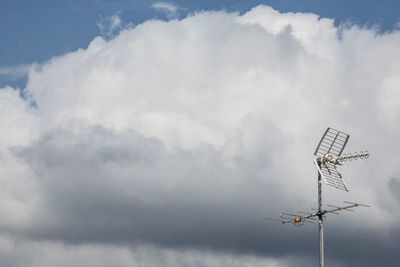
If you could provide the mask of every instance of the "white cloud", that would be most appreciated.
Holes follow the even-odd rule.
[[[32,67],[31,65],[23,64],[21,65],[9,67],[1,67],[0,70],[0,75],[5,75],[13,78],[14,79],[15,79],[27,76],[30,68]]]
[[[87,48],[55,58],[30,70],[24,101],[12,87],[0,89],[0,122],[3,128],[0,141],[2,172],[0,213],[2,230],[23,239],[50,240],[64,244],[96,244],[95,252],[79,246],[62,255],[63,248],[53,244],[57,252],[50,263],[40,262],[41,266],[54,265],[73,255],[108,254],[97,248],[111,245],[136,247],[151,244],[178,254],[190,247],[194,257],[184,261],[181,266],[211,266],[234,265],[229,257],[239,266],[258,264],[237,255],[256,255],[254,261],[272,257],[271,264],[288,265],[285,259],[302,258],[306,262],[314,257],[314,228],[291,229],[257,220],[261,215],[275,216],[280,210],[312,208],[316,201],[316,172],[311,160],[313,151],[325,127],[330,126],[352,134],[347,151],[371,150],[369,162],[351,162],[341,168],[352,192],[346,194],[325,187],[327,203],[338,204],[343,200],[359,201],[375,206],[368,210],[359,210],[355,216],[344,215],[332,220],[332,244],[338,244],[334,261],[340,266],[346,266],[346,247],[339,244],[346,239],[361,267],[365,265],[362,249],[375,239],[374,248],[382,253],[399,248],[394,236],[399,233],[398,184],[400,171],[397,161],[399,126],[398,75],[400,68],[400,32],[378,34],[375,30],[356,27],[335,27],[332,20],[309,14],[280,13],[268,7],[259,6],[242,15],[223,12],[204,12],[168,22],[152,20],[125,30],[109,41],[96,37]],[[206,247],[216,253],[209,263],[202,253]],[[121,20],[111,19],[111,28],[120,28]],[[365,257],[372,267],[375,263],[373,258]],[[46,246],[38,241],[39,250]],[[142,266],[156,265],[147,261]],[[160,261],[169,259],[165,253]],[[386,253],[389,262],[394,257]]]
[[[101,19],[97,21],[97,25],[99,28],[101,34],[104,38],[108,39],[112,38],[118,34],[122,29],[127,29],[133,25],[130,24],[124,25],[120,16],[120,12],[118,12],[112,15]]]
[[[154,2],[151,7],[156,10],[162,12],[164,12],[167,16],[168,18],[172,19],[177,17],[179,11],[184,9],[171,2]]]

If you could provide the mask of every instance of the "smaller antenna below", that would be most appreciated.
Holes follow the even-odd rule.
[[[315,223],[319,216],[323,216],[330,213],[336,214],[340,214],[339,212],[344,210],[349,211],[353,211],[352,208],[357,207],[369,207],[371,206],[359,203],[344,201],[345,204],[350,204],[342,207],[331,205],[326,205],[333,209],[323,209],[320,211],[310,213],[299,211],[296,213],[286,213],[282,212],[280,215],[280,219],[263,217],[261,218],[264,219],[274,221],[278,221],[284,224],[288,223],[292,223],[297,226],[303,225],[306,222],[311,223]]]

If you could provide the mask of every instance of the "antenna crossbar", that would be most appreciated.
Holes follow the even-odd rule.
[[[262,217],[264,219],[276,221],[278,221],[284,224],[289,223],[299,224],[299,223],[315,221],[320,216],[324,216],[325,218],[325,215],[331,213],[336,214],[340,214],[339,212],[344,210],[349,211],[354,211],[351,208],[363,206],[361,207],[369,207],[371,206],[359,203],[344,201],[344,203],[351,204],[341,207],[327,204],[326,206],[333,207],[333,209],[323,209],[319,211],[313,213],[309,213],[298,211],[299,214],[286,213],[282,212],[280,216],[282,218],[281,219]],[[286,216],[291,216],[289,217],[284,217]],[[300,214],[304,214],[305,215],[300,215]],[[309,220],[311,221],[306,221]]]

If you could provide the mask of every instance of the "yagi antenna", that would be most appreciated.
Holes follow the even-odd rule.
[[[349,191],[345,182],[341,174],[338,170],[336,166],[343,165],[345,161],[350,161],[354,159],[365,159],[369,157],[368,151],[356,153],[344,154],[342,157],[342,153],[349,139],[350,135],[332,128],[327,128],[318,145],[314,153],[314,155],[318,157],[313,160],[318,170],[318,209],[312,209],[316,212],[310,212],[298,211],[295,213],[280,213],[280,219],[262,217],[264,219],[281,222],[283,224],[292,223],[297,226],[302,226],[305,222],[310,223],[316,223],[318,220],[319,230],[319,241],[320,245],[319,262],[319,267],[324,267],[324,249],[323,226],[323,220],[327,214],[340,214],[341,211],[353,211],[352,208],[363,206],[364,207],[369,207],[368,205],[352,202],[344,201],[347,205],[341,207],[327,204],[326,206],[331,207],[328,209],[322,209],[322,178],[326,184],[345,191]]]

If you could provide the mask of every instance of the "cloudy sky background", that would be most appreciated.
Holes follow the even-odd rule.
[[[361,202],[372,206],[337,216],[332,214],[326,222],[326,261],[328,266],[396,266],[399,258],[400,217],[400,168],[398,164],[400,104],[400,33],[396,24],[352,23],[351,19],[338,21],[315,13],[280,11],[267,5],[235,6],[204,8],[164,2],[149,3],[135,11],[144,14],[140,21],[124,20],[124,1],[104,2],[105,7],[115,4],[115,12],[94,18],[98,36],[72,50],[49,43],[49,50],[66,49],[50,55],[40,54],[32,60],[27,56],[10,60],[2,50],[4,62],[0,69],[2,80],[0,92],[0,217],[0,266],[11,266],[316,266],[318,259],[317,225],[306,225],[301,228],[260,220],[262,216],[277,217],[280,211],[308,210],[317,206],[316,170],[312,163],[313,152],[326,127],[333,127],[351,134],[346,152],[370,150],[369,160],[348,162],[341,169],[351,192],[324,187],[326,203],[337,205],[344,200]],[[87,8],[86,1],[71,1]]]

